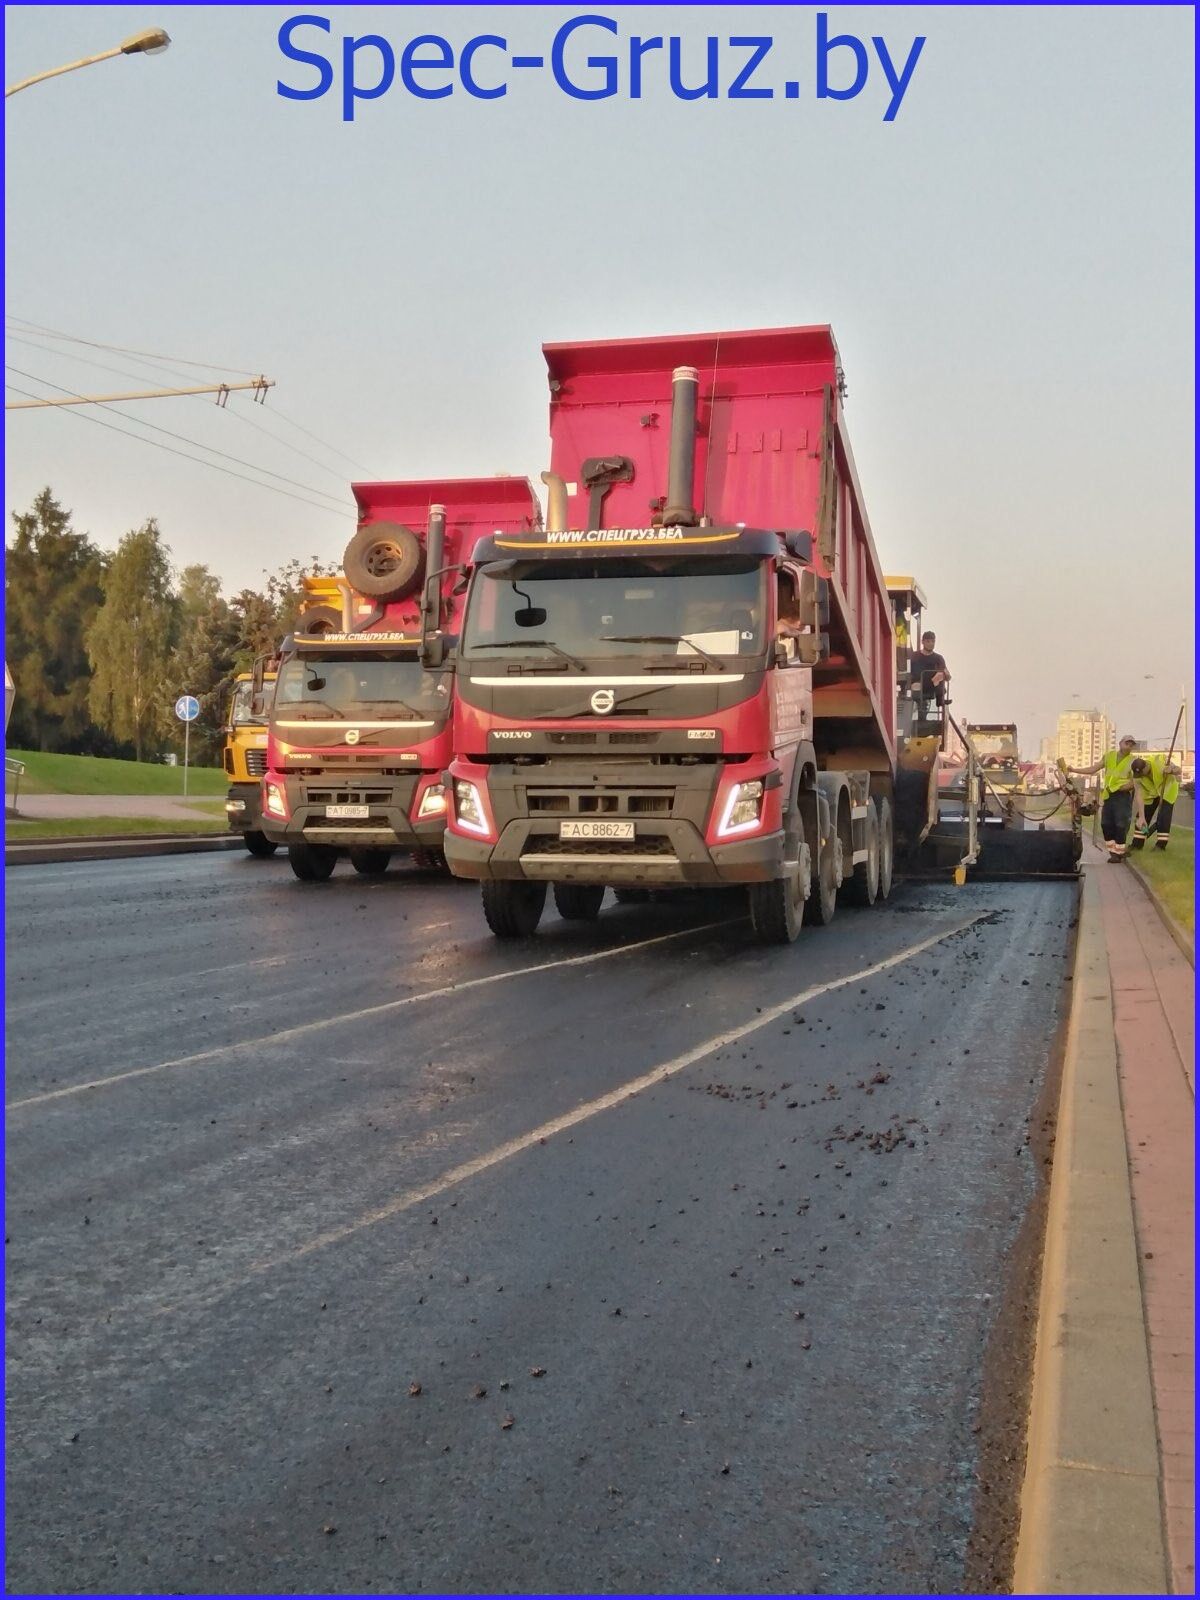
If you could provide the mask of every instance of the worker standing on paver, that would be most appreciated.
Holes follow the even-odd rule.
[[[1179,795],[1178,769],[1169,764],[1167,756],[1153,754],[1145,757],[1136,757],[1131,764],[1131,772],[1136,780],[1134,795],[1134,834],[1129,846],[1135,850],[1143,849],[1150,835],[1155,835],[1155,849],[1167,850],[1174,805]]]
[[[1117,750],[1106,752],[1100,761],[1089,767],[1067,767],[1067,772],[1082,776],[1101,775],[1101,831],[1106,844],[1109,864],[1125,860],[1128,836],[1133,816],[1134,790],[1138,782],[1131,770],[1137,741],[1130,735],[1120,740]]]

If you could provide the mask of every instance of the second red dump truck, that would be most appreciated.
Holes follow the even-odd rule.
[[[664,886],[745,884],[755,931],[767,942],[794,940],[803,917],[827,923],[841,893],[869,903],[891,892],[897,758],[895,643],[891,610],[843,420],[843,376],[832,331],[822,326],[547,346],[552,447],[546,528],[490,535],[478,543],[459,647],[447,860],[455,875],[481,879],[485,917],[500,938],[529,934],[539,921],[549,886],[563,917],[592,919],[609,886],[621,897]]]
[[[269,842],[286,845],[293,872],[302,880],[326,880],[343,853],[361,874],[382,874],[396,852],[409,852],[424,865],[440,862],[446,813],[443,775],[450,758],[454,652],[459,629],[465,567],[480,536],[524,537],[540,526],[540,507],[528,480],[513,477],[354,484],[361,522],[345,553],[343,578],[311,580],[309,599],[294,633],[283,644],[271,709],[262,793],[262,829]]]

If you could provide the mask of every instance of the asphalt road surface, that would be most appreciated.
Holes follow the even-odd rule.
[[[502,946],[485,932],[475,887],[395,870],[378,883],[341,869],[328,885],[299,885],[283,863],[233,855],[19,868],[8,874],[7,1266],[8,1280],[7,1582],[9,1590],[109,1592],[942,1592],[962,1587],[971,1530],[992,1486],[980,1482],[984,1350],[1003,1310],[1008,1257],[1037,1185],[1029,1125],[1061,1018],[1075,891],[1064,883],[900,888],[887,908],[840,913],[787,949],[756,948],[735,902],[609,907],[593,926],[546,918],[536,939]]]

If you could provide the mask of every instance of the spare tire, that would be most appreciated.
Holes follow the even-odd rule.
[[[318,605],[305,610],[298,619],[293,630],[295,634],[306,637],[313,637],[332,632],[341,632],[343,628],[343,618],[341,612],[332,606]]]
[[[418,537],[409,527],[393,522],[378,522],[360,527],[347,546],[343,559],[345,576],[353,588],[363,596],[382,601],[396,601],[411,593],[418,583],[425,553]]]

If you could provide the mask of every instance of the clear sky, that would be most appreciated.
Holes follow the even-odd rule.
[[[276,379],[266,410],[191,398],[143,402],[97,417],[140,434],[149,422],[279,475],[251,485],[57,410],[8,413],[6,508],[22,508],[47,483],[102,546],[154,514],[179,564],[206,561],[233,590],[295,555],[335,560],[352,530],[347,479],[540,472],[547,460],[543,340],[830,321],[838,338],[850,388],[846,414],[883,567],[922,579],[962,717],[1018,721],[1027,754],[1065,706],[1103,705],[1135,735],[1170,734],[1180,686],[1193,672],[1193,15],[1190,7],[836,7],[831,28],[884,39],[901,62],[918,33],[928,38],[894,122],[877,68],[856,101],[814,99],[816,12],[808,7],[608,6],[622,34],[679,34],[697,71],[708,33],[774,35],[768,82],[796,76],[798,100],[678,102],[648,58],[645,97],[588,103],[566,98],[545,73],[515,73],[506,99],[417,101],[397,86],[343,123],[338,89],[316,102],[285,101],[274,90],[281,73],[298,86],[316,75],[280,57],[278,26],[303,9],[330,16],[334,35],[444,33],[458,48],[479,31],[506,34],[512,50],[545,53],[559,23],[592,7],[176,6],[6,6],[6,82],[110,46],[143,26],[165,26],[174,41],[165,56],[120,58],[26,90],[7,103],[7,348],[9,386],[97,393],[179,381],[129,358],[48,339],[25,324]]]

